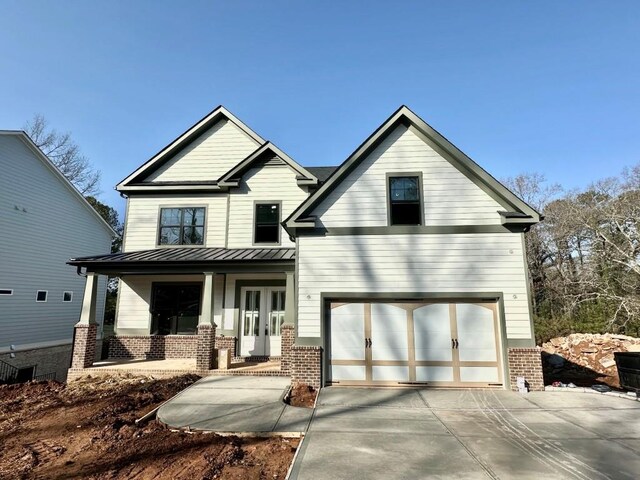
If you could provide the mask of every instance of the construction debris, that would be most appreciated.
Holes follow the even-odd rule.
[[[566,337],[554,338],[542,345],[544,374],[546,384],[551,384],[555,381],[563,383],[573,383],[577,385],[590,387],[594,384],[606,384],[614,388],[620,388],[614,356],[614,352],[640,351],[640,338],[614,334],[572,334]]]

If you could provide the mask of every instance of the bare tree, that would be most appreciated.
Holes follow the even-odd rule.
[[[70,133],[61,133],[51,128],[44,116],[37,114],[33,119],[25,124],[24,129],[34,142],[47,156],[73,185],[85,196],[98,194],[101,175],[100,171],[94,169],[87,158],[81,152],[79,147],[73,140]]]

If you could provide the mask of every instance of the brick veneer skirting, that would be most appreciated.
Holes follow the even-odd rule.
[[[322,347],[316,346],[299,346],[293,345],[291,349],[291,355],[290,372],[293,385],[304,383],[318,389],[321,385],[322,377],[321,373],[322,369]]]
[[[72,368],[87,368],[92,366],[96,355],[96,346],[97,324],[76,324],[74,332],[74,342],[72,356]]]
[[[510,378],[510,384],[511,390],[517,391],[517,387],[516,380],[518,376],[523,376],[528,384],[530,391],[544,391],[544,383],[541,359],[541,352],[539,348],[508,348],[508,362]]]
[[[209,370],[217,367],[217,356],[215,347],[216,333],[216,325],[205,324],[203,325],[198,325],[197,329],[198,335],[197,334],[196,367],[199,370]]]
[[[109,338],[109,358],[118,358],[139,359],[143,358],[150,359],[181,358],[196,358],[197,339],[196,335],[150,335],[146,336],[114,336]]]
[[[295,329],[293,324],[284,324],[281,328],[281,371],[288,374],[291,373],[292,349],[294,341],[294,333]]]

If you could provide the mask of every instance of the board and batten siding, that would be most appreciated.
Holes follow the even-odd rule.
[[[193,180],[212,181],[218,179],[259,147],[258,143],[231,121],[222,119],[201,135],[185,149],[155,171],[146,177],[144,181],[186,181]]]
[[[396,128],[342,181],[314,211],[324,227],[388,226],[386,173],[421,172],[423,185],[424,225],[501,225],[501,218],[497,212],[505,209],[437,152],[410,128],[401,125]]]
[[[324,237],[302,236],[298,238],[298,337],[319,337],[321,333],[321,294],[329,292],[378,292],[382,293],[405,292],[427,293],[466,292],[503,292],[506,323],[507,339],[531,339],[527,290],[527,280],[523,258],[521,233],[490,233],[486,234],[439,234],[328,236]]]
[[[281,221],[285,219],[307,198],[308,194],[304,188],[297,185],[296,172],[285,164],[275,165],[265,165],[250,169],[243,177],[240,187],[231,191],[229,205],[229,225],[228,248],[250,248],[261,244],[254,245],[253,238],[255,207],[255,202],[281,202]],[[292,248],[295,246],[284,229],[280,226],[280,246]],[[268,247],[272,245],[264,245]]]
[[[152,249],[157,247],[160,208],[193,207],[205,207],[205,247],[225,247],[225,239],[227,200],[227,194],[191,194],[189,195],[150,195],[138,196],[132,195],[128,200],[126,227],[123,248],[124,252]]]
[[[16,135],[0,135],[0,260],[0,289],[13,289],[13,295],[0,297],[0,351],[8,350],[11,344],[18,348],[32,348],[71,341],[75,324],[79,320],[85,285],[85,278],[76,274],[76,268],[65,264],[72,257],[100,254],[110,251],[111,232],[69,186],[64,182]],[[102,323],[106,290],[106,278],[99,278],[97,304],[97,320]],[[47,302],[36,302],[36,290],[48,290]],[[73,291],[72,302],[63,302],[64,291]]]

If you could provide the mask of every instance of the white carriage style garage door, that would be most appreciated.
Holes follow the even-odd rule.
[[[499,336],[497,303],[484,301],[454,302],[384,302],[352,301],[346,302],[332,301],[327,303],[329,309],[330,351],[329,380],[332,384],[391,384],[426,384],[440,386],[483,386],[502,385],[501,353]]]

